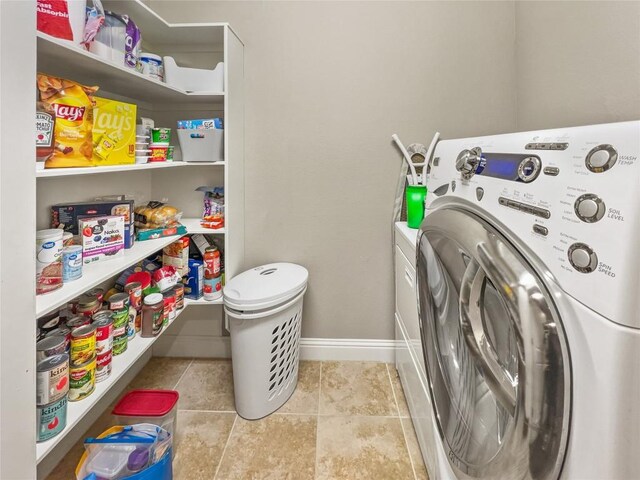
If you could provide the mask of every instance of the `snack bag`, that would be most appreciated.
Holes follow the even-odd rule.
[[[95,165],[92,159],[93,149],[93,141],[92,134],[94,101],[92,96],[99,87],[87,87],[72,81],[42,74],[38,74],[37,81],[41,101],[45,104],[51,105],[55,113],[54,141],[55,145],[53,154],[45,163],[45,168],[72,167],[85,167]]]
[[[93,162],[99,166],[104,165],[131,164],[135,163],[136,121],[136,105],[118,101],[95,97],[96,105],[94,109],[92,134],[93,140]]]
[[[150,201],[147,205],[137,206],[135,209],[135,226],[138,228],[148,229],[169,227],[178,223],[183,213],[179,212],[177,208],[157,201]]]

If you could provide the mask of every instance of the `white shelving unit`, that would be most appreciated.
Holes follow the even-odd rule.
[[[55,310],[89,289],[114,280],[121,271],[158,251],[175,240],[178,236],[138,242],[121,257],[85,267],[82,278],[48,294],[35,297],[33,248],[36,229],[48,228],[48,206],[54,203],[82,201],[107,194],[126,194],[143,201],[165,199],[183,211],[182,223],[190,234],[203,233],[224,236],[226,279],[230,279],[244,268],[244,44],[227,23],[170,24],[139,0],[102,0],[106,9],[130,15],[142,31],[144,51],[174,56],[179,63],[190,67],[212,68],[222,60],[225,65],[224,91],[187,92],[150,78],[35,30],[36,0],[25,0],[0,6],[0,23],[20,48],[0,44],[0,65],[5,72],[18,67],[21,73],[0,86],[3,110],[29,110],[14,127],[7,117],[0,122],[2,162],[0,168],[3,197],[3,226],[20,223],[9,231],[0,229],[2,272],[21,272],[12,278],[3,276],[0,285],[3,341],[0,345],[0,367],[5,377],[13,371],[24,371],[10,395],[0,391],[4,419],[9,405],[22,418],[18,430],[4,426],[0,431],[3,445],[11,443],[12,449],[3,449],[0,465],[0,478],[43,478],[82,434],[79,427],[94,419],[114,393],[124,386],[123,381],[148,357],[158,337],[146,339],[136,337],[122,356],[114,357],[112,374],[87,399],[69,404],[67,424],[63,432],[46,442],[36,443],[35,364],[35,328],[37,319]],[[23,127],[33,118],[36,72],[68,78],[83,84],[100,86],[97,95],[138,104],[138,115],[153,118],[158,126],[174,127],[177,120],[223,116],[224,120],[224,161],[191,163],[173,162],[86,168],[49,169],[28,165],[34,153],[29,131]],[[215,230],[202,228],[199,221],[202,205],[202,194],[194,190],[200,185],[225,185],[225,228]],[[199,313],[207,305],[221,317],[221,299],[214,302],[186,299],[180,317],[197,305]],[[180,330],[173,321],[160,335],[177,335]],[[6,205],[8,193],[20,196],[18,205]],[[20,293],[8,290],[6,284],[20,282]],[[9,334],[17,347],[4,347]],[[7,152],[26,161],[7,160]],[[14,318],[17,328],[7,326],[7,318]]]

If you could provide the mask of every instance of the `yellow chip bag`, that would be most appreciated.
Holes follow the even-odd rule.
[[[92,158],[93,150],[93,136],[92,138],[94,100],[92,95],[97,91],[99,87],[87,87],[67,79],[38,74],[37,81],[41,102],[52,106],[55,116],[54,139],[55,144],[54,153],[45,163],[45,168],[72,167],[85,167],[95,165]]]
[[[93,128],[93,162],[99,166],[106,165],[129,164],[135,163],[136,120],[137,105],[103,98],[95,97],[95,102]]]

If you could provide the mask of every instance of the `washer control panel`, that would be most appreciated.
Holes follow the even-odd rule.
[[[433,165],[428,182],[426,213],[455,198],[471,203],[489,219],[495,219],[497,227],[509,230],[521,245],[526,245],[553,276],[562,289],[589,307],[613,321],[640,329],[640,251],[637,247],[640,233],[640,121],[440,141],[435,149]]]

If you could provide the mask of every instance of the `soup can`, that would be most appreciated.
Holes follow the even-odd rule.
[[[86,294],[91,296],[95,296],[96,298],[101,305],[104,300],[104,289],[99,287],[96,287],[86,292]]]
[[[70,361],[72,366],[83,365],[92,358],[95,357],[96,349],[96,326],[88,324],[75,329],[71,333]]]
[[[37,438],[37,442],[43,442],[52,438],[61,432],[65,428],[67,420],[67,396],[65,395],[55,402],[45,405],[37,407],[37,421],[38,427]]]
[[[52,356],[64,354],[66,350],[66,341],[65,337],[58,335],[52,335],[54,336],[47,337],[37,342],[36,347],[36,358],[38,362]]]
[[[136,331],[136,319],[138,312],[132,305],[129,309],[129,316],[127,328],[127,335],[130,341],[135,337]]]
[[[63,231],[60,229],[45,229],[36,232],[36,294],[40,294],[47,293],[62,287],[62,269]]]
[[[108,350],[97,353],[96,358],[96,373],[95,378],[96,384],[106,379],[110,376],[112,369],[112,349]]]
[[[83,263],[82,246],[78,245],[74,245],[63,248],[62,253],[62,281],[65,283],[82,278],[82,269]]]
[[[94,315],[92,324],[96,327],[96,352],[98,355],[107,351],[111,351],[113,346],[113,313],[110,311],[100,311]]]
[[[217,300],[222,297],[222,289],[221,276],[217,277],[211,278],[205,278],[203,284],[203,296],[204,300],[211,301]]]
[[[75,330],[75,329],[83,326],[88,325],[91,323],[91,319],[89,317],[81,316],[76,316],[72,318],[68,320],[67,319],[66,325],[71,331]]]
[[[130,306],[139,311],[142,307],[142,284],[139,282],[130,282],[125,285],[124,289],[127,294],[128,292],[130,302]]]
[[[163,317],[164,326],[167,326],[169,321],[175,320],[176,314],[176,301],[175,290],[172,288],[164,292],[163,291],[164,307],[164,319]]]
[[[79,401],[89,396],[95,389],[96,359],[95,355],[82,365],[74,366],[70,366],[70,372],[69,393],[68,395],[69,401]]]
[[[95,313],[100,310],[101,302],[95,294],[85,294],[79,297],[78,302],[75,308],[75,313],[89,317],[90,317]]]
[[[46,336],[47,333],[58,328],[61,324],[65,324],[62,322],[60,314],[57,311],[56,313],[52,313],[38,319],[38,326],[41,331],[41,335]]]
[[[69,355],[65,354],[52,356],[40,361],[37,365],[36,384],[36,403],[41,406],[50,404],[55,402],[66,396],[69,389]]]

